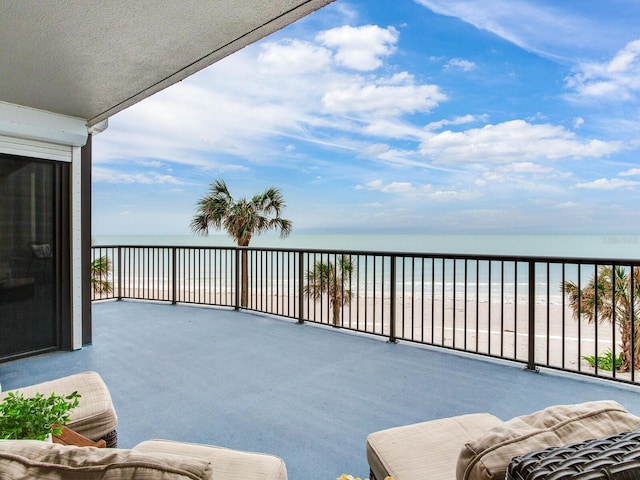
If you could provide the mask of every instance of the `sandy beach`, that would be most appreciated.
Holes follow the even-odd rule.
[[[525,297],[509,298],[505,302],[476,300],[472,298],[453,299],[405,294],[404,301],[398,299],[395,303],[395,337],[400,340],[416,342],[524,362],[528,359],[529,339],[528,302]],[[604,354],[608,349],[620,353],[619,333],[607,322],[597,325],[574,319],[568,306],[536,298],[535,313],[535,360],[537,365],[593,373],[595,369],[582,357]],[[351,330],[391,337],[391,302],[388,296],[382,299],[379,293],[375,297],[360,295],[340,311],[340,326]],[[248,300],[248,309],[298,319],[298,293],[283,288],[276,292],[253,289]],[[231,288],[200,287],[178,290],[177,302],[229,306],[234,306],[235,295]],[[122,297],[166,301],[171,301],[173,292],[161,282],[139,285],[121,292]],[[332,314],[327,297],[317,303],[303,297],[303,320],[332,325]],[[599,370],[598,374],[606,376],[611,374]]]

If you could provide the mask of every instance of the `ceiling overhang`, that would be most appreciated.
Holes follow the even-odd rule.
[[[115,0],[96,2],[81,0],[44,1],[40,0],[0,0],[0,101],[21,106],[85,120],[88,127],[96,125],[129,106],[181,80],[250,44],[286,26],[334,0]]]

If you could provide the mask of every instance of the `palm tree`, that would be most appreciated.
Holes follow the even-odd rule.
[[[353,271],[353,264],[351,258],[346,255],[342,255],[337,258],[337,270],[333,263],[329,261],[325,263],[318,261],[314,264],[314,269],[307,272],[307,277],[308,283],[303,287],[304,297],[311,298],[315,301],[321,300],[324,294],[327,294],[329,298],[329,303],[332,310],[334,326],[339,326],[340,322],[340,314],[342,306],[350,304],[354,294],[349,288],[351,278]]]
[[[268,188],[262,193],[254,196],[249,200],[243,197],[235,201],[229,192],[224,180],[218,179],[210,185],[209,193],[200,199],[197,205],[197,212],[191,222],[191,230],[197,234],[208,234],[210,228],[225,229],[239,247],[248,247],[252,237],[272,229],[280,230],[281,237],[285,237],[292,231],[292,222],[281,217],[281,213],[286,205],[279,189],[272,187]],[[242,267],[241,307],[246,307],[248,298],[248,276],[247,251],[242,249]]]
[[[112,267],[111,262],[107,256],[102,256],[95,259],[91,262],[91,284],[94,294],[113,293],[113,284],[109,279]]]
[[[620,371],[628,371],[632,368],[640,368],[640,268],[632,267],[631,272],[620,266],[602,266],[598,267],[597,275],[593,276],[585,287],[581,289],[573,281],[565,281],[564,286],[574,318],[579,319],[581,315],[590,323],[595,321],[604,322],[614,322],[617,326],[620,333],[623,359]]]

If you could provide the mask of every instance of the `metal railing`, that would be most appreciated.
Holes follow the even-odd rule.
[[[402,340],[518,362],[530,369],[545,367],[638,384],[637,372],[640,367],[640,261],[630,260],[468,255],[260,248],[109,246],[94,246],[92,259],[107,258],[111,272],[107,279],[112,291],[94,292],[94,299],[137,299],[221,306],[254,311],[386,337],[393,342]],[[609,367],[616,361],[623,369]]]

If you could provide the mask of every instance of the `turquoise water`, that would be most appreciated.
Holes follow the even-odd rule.
[[[544,256],[624,259],[631,260],[640,259],[640,235],[457,235],[385,234],[299,234],[293,233],[285,239],[273,234],[262,235],[253,239],[251,245],[255,247],[296,248],[309,249],[332,249],[429,253]],[[152,246],[165,245],[188,246],[234,246],[233,240],[223,234],[215,234],[207,237],[191,235],[144,235],[94,236],[94,245],[129,245]]]
[[[615,259],[632,261],[640,259],[640,237],[623,235],[618,236],[576,235],[365,235],[293,234],[284,240],[273,234],[256,237],[250,245],[256,247],[297,248],[307,250],[327,250],[451,254],[468,254],[506,256],[538,256],[542,257]],[[489,264],[485,262],[467,264],[463,261],[444,260],[444,264],[440,261],[434,262],[408,259],[399,268],[398,275],[404,276],[404,280],[398,280],[398,288],[406,287],[409,292],[412,288],[420,289],[421,279],[428,283],[433,274],[437,293],[444,292],[448,295],[455,291],[462,295],[464,289],[475,290],[477,284],[480,297],[485,302],[490,292],[493,299],[504,293],[507,298],[525,298],[528,287],[528,272],[526,264],[509,262],[502,269],[495,263],[489,276]],[[205,237],[190,235],[146,235],[94,236],[94,245],[167,246],[212,246],[227,247],[235,245],[227,235],[218,234]],[[553,303],[560,303],[562,299],[560,292],[563,279],[578,281],[577,265],[568,265],[564,271],[562,264],[551,263],[547,272],[544,262],[536,267],[535,278],[536,286],[542,293],[549,288],[549,300]],[[359,272],[360,280],[371,292],[377,282],[382,282],[384,288],[389,289],[390,269],[378,266],[378,273],[375,279],[373,263],[382,261],[368,256],[368,273],[365,279],[364,264]],[[583,283],[593,274],[593,267],[584,267],[580,276]],[[185,270],[195,274],[197,268],[191,263]],[[271,260],[266,256],[265,263],[267,268]],[[319,261],[328,261],[331,257],[322,257]]]

